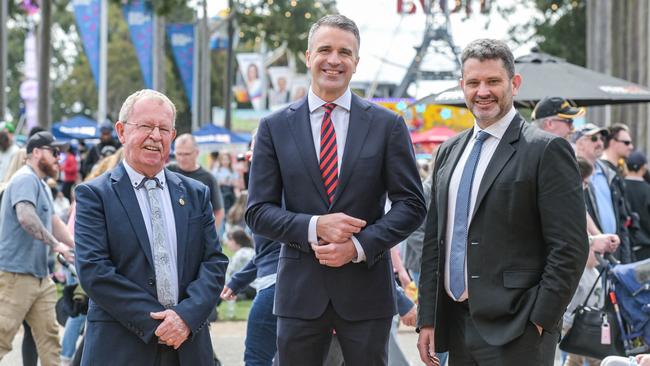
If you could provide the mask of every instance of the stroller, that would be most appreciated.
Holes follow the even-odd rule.
[[[621,338],[626,356],[649,352],[650,348],[650,259],[623,265],[617,264],[609,259],[609,273],[607,280],[610,291],[608,299],[612,305],[617,318],[617,322],[620,329]]]

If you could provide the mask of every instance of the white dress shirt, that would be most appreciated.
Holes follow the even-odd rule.
[[[461,176],[467,160],[476,140],[476,136],[481,129],[475,121],[472,135],[469,142],[466,146],[453,172],[449,186],[448,197],[446,235],[445,240],[446,244],[445,249],[445,270],[444,283],[446,291],[451,298],[455,299],[450,289],[449,272],[449,262],[453,232],[454,221],[456,202]],[[470,196],[470,206],[469,211],[468,228],[471,223],[472,215],[475,205],[479,189],[483,176],[494,153],[505,132],[516,114],[513,106],[510,111],[500,120],[483,130],[490,135],[483,143],[480,156],[476,168],[474,178],[472,184],[472,190]],[[461,297],[456,301],[463,301],[468,298],[467,273],[467,257],[465,257],[465,289]]]
[[[172,293],[175,299],[178,299],[178,280],[177,257],[177,239],[175,225],[175,221],[169,189],[168,189],[164,170],[161,170],[156,176],[162,188],[154,190],[160,201],[165,223],[166,233],[166,245],[170,260],[168,270],[171,275],[172,289]],[[137,188],[146,177],[136,171],[123,159],[123,164],[131,182],[139,205],[146,228],[147,234],[151,245],[153,239],[149,201],[146,188]]]
[[[331,114],[331,120],[333,124],[336,135],[338,164],[338,175],[340,179],[342,160],[349,126],[350,110],[352,96],[349,87],[345,93],[332,102],[337,105]],[[314,147],[317,160],[319,162],[320,152],[321,126],[325,110],[323,106],[327,103],[317,96],[310,87],[307,99],[310,113],[310,122]],[[308,232],[308,240],[311,244],[318,245],[318,240],[316,227],[317,221],[320,216],[313,216],[310,220]],[[353,262],[357,263],[365,260],[365,252],[356,237],[352,236],[352,240],[355,246],[357,253],[357,257]]]

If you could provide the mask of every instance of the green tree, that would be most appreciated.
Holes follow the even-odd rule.
[[[570,63],[582,66],[586,66],[586,0],[520,0],[520,2],[530,8],[534,6],[541,13],[541,18],[531,18],[530,22],[522,26],[511,28],[510,33],[514,41],[518,43],[527,43],[531,28],[539,48],[543,52],[566,59]],[[511,15],[512,8],[502,8],[494,7],[505,16]]]

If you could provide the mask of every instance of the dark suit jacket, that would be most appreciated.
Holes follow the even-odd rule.
[[[337,314],[348,320],[376,319],[395,315],[396,309],[393,288],[394,284],[389,249],[407,237],[423,220],[426,210],[409,134],[402,118],[383,108],[363,100],[353,94],[350,113],[350,122],[335,199],[330,207],[321,178],[311,132],[308,105],[306,98],[263,119],[259,126],[250,175],[248,208],[246,214],[247,225],[258,235],[282,242],[276,288],[275,313],[280,316],[312,319],[321,316],[330,300]],[[368,259],[361,263],[349,263],[339,268],[332,268],[319,264],[308,242],[308,225],[312,215],[321,215],[339,212],[367,221],[367,226],[356,235]],[[384,216],[384,207],[386,192],[392,203],[392,209]]]
[[[157,348],[157,338],[153,333],[161,321],[152,319],[149,313],[165,310],[157,300],[154,271],[150,246],[143,217],[125,167],[121,164],[113,170],[76,188],[77,208],[75,231],[76,263],[81,285],[90,297],[82,364],[153,365]],[[173,308],[188,325],[191,331],[190,338],[179,349],[179,358],[183,365],[210,365],[214,362],[207,320],[208,316],[215,306],[224,281],[227,258],[221,253],[207,187],[196,181],[170,171],[165,170],[176,222],[179,293],[179,304]]]
[[[563,313],[575,290],[585,266],[588,250],[584,202],[579,174],[573,150],[566,140],[556,137],[528,124],[518,114],[511,122],[497,148],[482,179],[468,233],[467,248],[467,269],[470,313],[478,331],[490,345],[503,345],[523,334],[528,321],[536,323],[548,331],[557,331]],[[418,326],[434,326],[436,350],[443,351],[448,350],[449,308],[451,301],[444,287],[448,187],[453,171],[473,131],[467,130],[444,143],[437,153],[433,174],[432,198],[427,223],[421,269]]]

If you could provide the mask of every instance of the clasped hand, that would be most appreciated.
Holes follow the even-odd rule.
[[[317,235],[319,239],[319,245],[311,245],[320,264],[332,267],[339,267],[357,258],[358,254],[355,246],[351,239],[354,234],[359,233],[366,224],[364,220],[358,219],[347,215],[343,213],[336,213],[320,216],[317,221],[316,228]]]
[[[183,319],[173,310],[169,309],[162,311],[149,314],[153,319],[162,320],[162,322],[155,331],[155,335],[159,338],[159,343],[178,349],[188,337],[190,333],[189,328]]]

